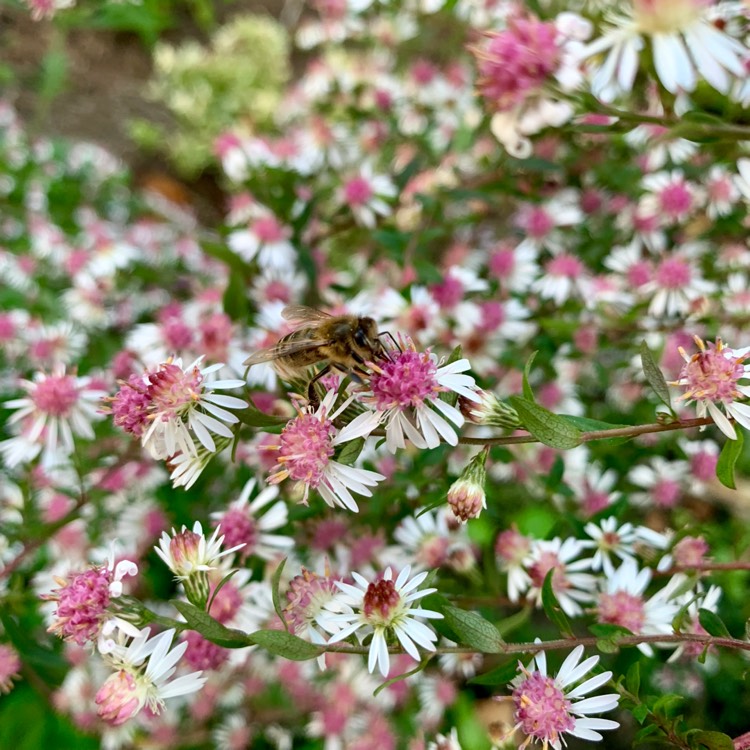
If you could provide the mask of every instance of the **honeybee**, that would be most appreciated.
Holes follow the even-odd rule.
[[[316,406],[319,402],[315,388],[316,381],[332,370],[348,375],[356,382],[362,382],[370,373],[368,369],[377,369],[376,362],[391,359],[380,338],[384,336],[394,339],[389,332],[379,333],[376,321],[372,318],[353,315],[343,315],[335,316],[316,309],[300,305],[288,305],[282,311],[283,318],[297,325],[296,329],[282,338],[273,346],[257,351],[245,360],[244,365],[249,366],[270,361],[280,377],[288,381],[306,375],[307,368],[323,362],[328,363],[315,374],[308,385],[308,401]]]

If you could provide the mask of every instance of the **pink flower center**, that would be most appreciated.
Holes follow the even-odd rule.
[[[684,366],[681,373],[680,379],[684,381],[686,390],[683,397],[689,400],[700,400],[721,401],[728,404],[741,395],[737,388],[737,382],[745,376],[743,362],[745,357],[726,356],[722,347],[714,344],[709,344],[709,348],[702,350],[693,356]]]
[[[421,545],[416,554],[418,561],[428,568],[436,568],[440,566],[445,562],[450,544],[450,542],[447,538],[436,536],[433,536],[423,539]]]
[[[515,719],[520,725],[521,731],[528,736],[542,741],[556,743],[561,733],[572,730],[575,726],[575,719],[570,713],[572,705],[552,678],[543,675],[536,670],[526,678],[512,693],[516,711]]]
[[[583,511],[588,515],[593,515],[606,508],[609,504],[609,494],[606,492],[589,488],[585,493],[583,497],[582,504]]]
[[[279,242],[286,238],[286,233],[281,225],[274,216],[265,216],[255,220],[252,225],[252,230],[256,235],[259,241],[264,244]]]
[[[709,181],[707,185],[708,192],[711,200],[717,202],[726,202],[731,200],[733,195],[733,184],[729,178],[725,176],[720,176]]]
[[[652,270],[650,264],[646,261],[638,261],[630,266],[627,271],[627,280],[632,287],[637,288],[648,282],[650,280]]]
[[[123,384],[119,391],[113,398],[111,407],[114,423],[127,432],[137,437],[141,437],[148,424],[148,411],[151,400],[147,393],[147,387],[142,377],[134,374],[129,377],[127,384]]]
[[[244,602],[244,598],[236,586],[230,581],[223,586],[214,596],[214,588],[212,585],[211,596],[213,597],[210,612],[211,616],[220,622],[225,624],[231,620],[239,610]]]
[[[705,560],[705,555],[709,551],[709,547],[705,540],[701,537],[685,537],[676,544],[673,551],[673,555],[675,564],[688,567],[702,564]]]
[[[689,264],[681,258],[666,258],[660,262],[656,270],[655,278],[659,286],[668,289],[680,289],[686,287],[690,283],[692,276],[692,272]]]
[[[192,344],[193,336],[192,329],[183,321],[176,318],[170,318],[163,326],[163,335],[169,351],[176,352],[186,349]]]
[[[670,184],[663,188],[659,195],[659,202],[662,212],[673,218],[676,218],[684,215],[690,211],[693,203],[693,198],[691,193],[686,184],[682,181],[678,181]]]
[[[554,221],[548,212],[544,209],[540,207],[533,207],[524,218],[523,223],[523,227],[528,235],[535,239],[543,239],[549,234],[554,227]]]
[[[358,206],[366,203],[373,197],[373,191],[369,182],[364,177],[355,177],[346,182],[343,190],[345,200],[348,204]]]
[[[640,633],[645,621],[644,603],[641,597],[633,595],[625,591],[620,590],[612,594],[604,593],[600,595],[597,611],[599,623],[619,625],[626,628],[634,633]]]
[[[482,95],[498,110],[509,110],[521,103],[530,92],[543,84],[557,69],[560,57],[555,26],[530,17],[514,19],[510,22],[507,29],[492,36],[485,48],[478,53],[479,83]]]
[[[232,323],[230,318],[223,313],[215,313],[200,325],[200,330],[202,342],[202,346],[201,350],[205,355],[208,361],[218,362],[221,361],[226,361],[230,342],[232,337]]]
[[[656,505],[667,508],[674,507],[679,499],[681,492],[680,484],[676,480],[668,479],[661,479],[652,487],[651,494]]]
[[[148,393],[152,402],[151,407],[152,411],[162,414],[162,418],[166,421],[173,416],[177,416],[188,406],[199,400],[202,389],[203,376],[197,367],[193,367],[190,371],[184,372],[178,365],[171,363],[163,363],[158,371],[149,375],[150,384],[148,388]]]
[[[246,511],[239,508],[230,508],[222,517],[220,522],[221,532],[225,536],[224,547],[229,548],[242,544],[246,545],[238,551],[243,560],[252,555],[258,542],[259,530],[257,522]]]
[[[45,597],[58,602],[51,629],[64,639],[73,641],[81,646],[97,637],[105,611],[110,601],[111,572],[105,568],[95,568],[71,576],[67,585]]]
[[[511,274],[515,266],[515,255],[513,249],[500,249],[493,253],[489,259],[488,266],[490,274],[496,278],[502,280]]]
[[[384,579],[369,584],[363,599],[363,612],[366,618],[378,624],[388,624],[394,612],[401,602],[401,597],[395,586],[393,581]]]
[[[693,456],[691,460],[691,470],[695,478],[701,481],[711,481],[715,475],[718,459],[718,455],[705,451],[701,451]]]
[[[552,586],[555,591],[560,591],[569,587],[569,583],[565,577],[565,566],[559,559],[556,553],[549,551],[545,551],[540,554],[538,559],[529,567],[528,572],[534,586],[541,589],[547,574],[550,570],[554,569],[552,580]]]
[[[31,397],[38,410],[52,416],[64,417],[69,416],[78,399],[78,388],[74,377],[65,375],[51,376],[36,384],[35,388]]]
[[[227,650],[209,641],[195,631],[188,631],[183,638],[189,644],[185,653],[185,660],[190,668],[196,670],[213,670],[217,669],[227,661],[229,655]]]
[[[287,597],[288,603],[285,609],[285,613],[293,628],[293,632],[302,633],[318,613],[322,604],[333,598],[338,590],[331,578],[320,576],[303,568],[302,574],[294,577],[290,582]]]
[[[441,282],[430,287],[430,291],[435,301],[439,304],[441,308],[451,308],[458,304],[463,299],[464,293],[464,288],[460,280],[453,276],[448,275]]]
[[[480,304],[481,316],[481,329],[486,332],[497,330],[505,321],[506,317],[504,304],[496,301],[487,301]]]
[[[441,389],[436,380],[437,366],[426,352],[419,353],[409,348],[393,356],[392,360],[381,365],[382,373],[375,373],[371,376],[370,385],[376,401],[377,409],[384,411],[395,407],[404,408],[409,406],[418,407],[430,396],[434,396]]]
[[[319,418],[311,414],[302,414],[287,424],[281,435],[279,454],[279,463],[284,465],[285,469],[293,480],[301,481],[314,488],[318,486],[322,480],[326,469],[334,452],[333,442],[334,425],[328,420]]]
[[[507,562],[517,564],[521,563],[528,553],[530,548],[530,544],[529,539],[513,528],[504,531],[499,534],[495,544],[495,553]]]
[[[16,327],[10,315],[0,314],[0,341],[9,341],[16,335]]]
[[[582,275],[584,269],[584,265],[579,259],[572,255],[563,253],[552,258],[546,263],[545,268],[546,272],[553,276],[566,277],[576,279]]]

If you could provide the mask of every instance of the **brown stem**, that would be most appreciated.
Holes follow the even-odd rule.
[[[588,431],[581,434],[581,443],[590,442],[598,440],[625,437],[634,437],[645,434],[673,431],[710,425],[713,421],[710,417],[676,421],[666,424],[658,423],[652,423],[605,430]],[[494,438],[478,438],[460,437],[458,443],[470,445],[502,445],[540,442],[536,437],[530,436],[506,436]]]
[[[675,633],[668,635],[641,635],[619,636],[611,640],[619,646],[634,646],[650,643],[657,644],[691,642],[714,646],[750,651],[750,642],[737,639],[690,633]],[[560,638],[559,639],[535,643],[506,643],[499,646],[497,653],[512,654],[567,649],[580,645],[594,647],[603,639],[593,636]],[[321,651],[356,654],[369,654],[369,646],[354,646],[346,644],[328,644]],[[444,646],[436,648],[436,654],[454,653],[459,654],[470,654],[477,653],[477,649],[459,646],[449,647]],[[389,653],[401,653],[401,649],[397,647],[389,647]]]

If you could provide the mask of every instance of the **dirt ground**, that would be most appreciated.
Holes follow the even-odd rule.
[[[0,0],[0,63],[11,68],[15,79],[8,93],[32,133],[55,135],[98,143],[117,155],[130,166],[137,182],[148,181],[154,174],[176,178],[165,161],[138,148],[128,136],[126,126],[129,119],[144,118],[166,124],[170,122],[168,113],[156,103],[143,97],[143,92],[151,71],[151,52],[137,35],[96,29],[75,29],[60,35],[50,22],[33,22],[25,10],[4,6]],[[199,216],[210,223],[218,219],[223,211],[224,197],[215,175],[205,174],[199,180],[183,185]],[[42,62],[51,48],[63,42],[68,69],[63,90],[49,103],[38,96]],[[282,3],[272,0],[266,3],[240,1],[215,3],[218,17],[224,18],[243,12],[269,12],[277,16]],[[186,11],[177,21],[177,27],[164,35],[164,40],[175,43],[187,38],[207,39]]]

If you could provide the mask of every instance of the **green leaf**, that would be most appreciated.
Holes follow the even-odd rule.
[[[637,697],[640,689],[640,667],[639,662],[635,661],[628,670],[625,681],[627,690],[632,694]]]
[[[524,367],[522,386],[523,397],[529,401],[535,402],[535,398],[529,382],[529,378],[533,362],[539,351],[534,351],[528,359]]]
[[[727,735],[723,733],[715,731],[709,731],[698,729],[687,731],[686,738],[691,748],[695,748],[695,750],[734,750],[734,744],[732,739]]]
[[[633,708],[631,712],[633,716],[639,724],[643,724],[650,712],[648,708],[645,704],[642,703],[637,705]]]
[[[569,620],[562,610],[552,587],[552,580],[555,570],[553,567],[548,572],[545,578],[542,589],[542,602],[545,613],[550,621],[565,635],[572,635],[572,629]]]
[[[639,743],[648,737],[660,731],[659,727],[654,724],[649,724],[641,729],[636,735],[634,739],[635,743]],[[635,708],[639,708],[646,708],[641,704]],[[639,723],[642,723],[643,719],[639,719]],[[632,711],[635,715],[635,709]],[[646,709],[646,715],[649,713]]]
[[[626,628],[615,624],[597,623],[589,626],[589,630],[596,636],[602,638],[615,638],[621,635],[632,635],[632,632]]]
[[[740,429],[734,428],[738,439],[734,440],[726,439],[719,456],[716,468],[716,476],[723,485],[731,489],[736,489],[736,485],[734,473],[736,463],[743,449],[744,437],[743,433]]]
[[[246,283],[241,275],[234,273],[229,273],[227,284],[223,297],[223,308],[225,313],[234,321],[243,322],[247,321],[250,309],[247,293]]]
[[[644,339],[640,348],[640,353],[643,370],[647,380],[653,390],[657,396],[665,405],[671,409],[671,399],[668,386],[664,377],[654,358],[653,354]]]
[[[322,652],[319,647],[288,632],[279,630],[260,630],[248,635],[249,642],[258,645],[273,654],[294,661],[305,661],[318,657]]]
[[[651,710],[655,713],[667,718],[674,718],[686,700],[684,697],[676,694],[667,694],[658,699]]]
[[[496,627],[476,612],[468,611],[451,606],[446,606],[442,610],[446,622],[459,638],[461,642],[484,653],[499,653],[503,651],[504,642]]]
[[[215,644],[225,648],[242,648],[253,644],[248,635],[238,630],[228,628],[213,618],[206,612],[188,602],[173,599],[172,605],[182,614],[190,628],[198,632],[205,638]]]
[[[365,438],[361,437],[349,441],[344,444],[336,457],[335,455],[335,460],[344,465],[350,465],[354,463],[360,454],[365,444]]]
[[[286,621],[281,603],[279,591],[281,577],[288,558],[283,558],[274,571],[271,581],[272,589],[272,599],[274,608],[279,618],[284,625],[285,630],[289,631],[289,627]]]
[[[608,654],[613,654],[618,653],[620,648],[618,644],[615,640],[607,639],[598,639],[596,643],[596,647],[601,653]]]
[[[288,420],[285,418],[267,414],[261,411],[251,403],[248,407],[242,410],[232,412],[240,419],[242,423],[252,427],[259,427],[263,428],[272,427],[276,427],[286,423]]]
[[[471,684],[475,684],[488,686],[507,685],[518,673],[518,662],[514,660],[510,660],[483,674],[475,676],[468,681]]]
[[[730,638],[732,637],[725,625],[719,616],[713,612],[704,608],[699,608],[699,623],[709,635],[720,637]]]
[[[518,413],[524,429],[543,443],[551,447],[565,450],[573,448],[581,444],[582,432],[564,417],[555,414],[535,403],[519,396],[511,396],[509,400]]]

